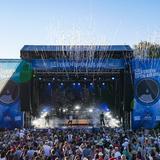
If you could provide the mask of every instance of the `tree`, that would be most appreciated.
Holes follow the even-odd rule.
[[[160,45],[156,43],[153,43],[145,41],[141,41],[141,42],[134,46],[134,55],[135,57],[146,58],[160,58]]]

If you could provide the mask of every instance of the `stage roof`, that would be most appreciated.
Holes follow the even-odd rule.
[[[86,53],[87,56],[88,54],[88,52],[98,53],[97,57],[101,56],[102,51],[104,53],[112,53],[113,58],[114,56],[114,55],[118,54],[118,58],[119,58],[123,55],[123,57],[125,57],[127,56],[123,54],[126,54],[129,55],[126,57],[132,57],[133,55],[133,51],[129,45],[72,45],[51,45],[26,45],[21,49],[20,54],[21,52],[21,58],[24,59],[42,58],[61,58],[59,57],[60,55],[62,59],[63,57],[63,53],[67,54],[68,53]],[[103,54],[102,56],[104,56]]]

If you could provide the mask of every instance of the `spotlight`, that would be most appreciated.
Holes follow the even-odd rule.
[[[106,112],[108,113],[105,113],[105,116],[108,118],[112,118],[112,116],[110,112]]]
[[[103,82],[102,84],[104,87],[105,83],[105,82]]]
[[[90,83],[91,87],[93,84],[94,83]]]
[[[108,112],[104,114],[107,116],[111,114]]]
[[[55,78],[52,79],[55,80]]]
[[[59,85],[63,86],[65,84],[62,83]]]
[[[85,80],[87,80],[86,76],[84,79]]]
[[[112,77],[112,80],[116,79],[114,78],[116,77]]]
[[[107,107],[106,111],[109,112],[110,111]]]
[[[49,86],[52,84],[49,82],[48,85]]]
[[[80,86],[80,83],[78,83],[78,86]]]
[[[91,114],[93,111],[93,109],[90,108],[89,111]]]
[[[73,86],[75,86],[75,83],[73,83]]]
[[[42,112],[40,116],[41,118],[45,118],[47,116],[48,112]]]
[[[40,78],[39,76],[39,80],[42,80],[41,76]]]
[[[78,106],[77,104],[75,107],[76,110],[79,110],[80,108],[79,104]]]

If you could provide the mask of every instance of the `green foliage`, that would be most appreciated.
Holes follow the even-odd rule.
[[[134,55],[135,57],[148,58],[160,58],[160,45],[156,43],[153,43],[145,41],[141,41],[141,42],[134,46]]]

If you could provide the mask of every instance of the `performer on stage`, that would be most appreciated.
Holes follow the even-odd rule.
[[[45,124],[48,125],[49,125],[49,114],[47,112],[47,115],[45,117]]]
[[[104,115],[103,111],[100,115],[100,125],[103,126],[104,125],[105,127]]]
[[[69,115],[69,119],[68,124],[69,125],[73,126],[72,125],[73,116],[71,115]]]

